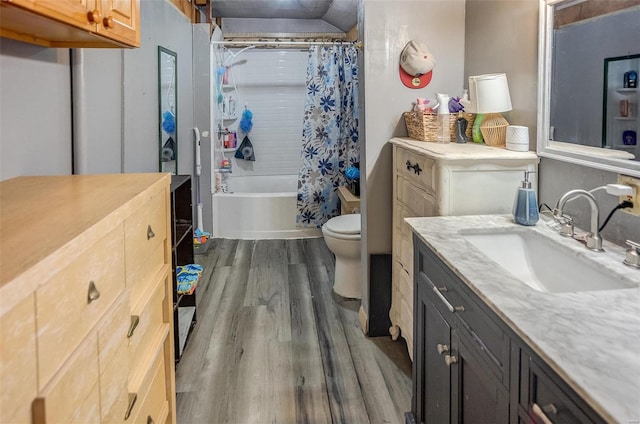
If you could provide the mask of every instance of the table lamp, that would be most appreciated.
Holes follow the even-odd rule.
[[[512,106],[509,91],[506,74],[502,73],[496,73],[494,74],[487,74],[469,77],[469,87],[471,103],[470,112],[478,114],[486,114],[481,124],[480,129],[486,145],[501,146],[506,145],[506,129],[509,123],[500,113],[512,110]]]

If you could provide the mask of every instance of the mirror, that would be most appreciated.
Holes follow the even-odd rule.
[[[159,135],[160,139],[159,150],[159,168],[160,172],[168,172],[172,174],[177,174],[178,145],[177,130],[177,54],[163,47],[158,46],[158,94],[159,116]]]
[[[640,92],[637,87],[625,87],[625,75],[630,71],[638,72],[639,60],[634,58],[640,53],[637,37],[640,26],[640,1],[592,0],[541,0],[538,112],[538,155],[623,174],[640,177],[640,149],[637,137],[640,132],[640,120],[637,108],[640,102]]]

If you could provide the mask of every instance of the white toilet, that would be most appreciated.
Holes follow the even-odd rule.
[[[336,258],[335,269],[335,277],[333,289],[338,295],[347,298],[361,298],[361,262],[360,255],[361,225],[361,214],[349,214],[335,217],[331,219],[322,226],[322,230],[325,241],[328,247],[334,254]]]

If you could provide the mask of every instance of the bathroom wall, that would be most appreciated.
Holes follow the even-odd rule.
[[[361,91],[364,95],[365,113],[361,138],[364,148],[361,160],[362,174],[366,180],[366,191],[361,199],[363,222],[366,233],[363,243],[366,247],[364,258],[368,261],[371,254],[391,254],[392,200],[392,147],[387,141],[394,136],[406,136],[406,129],[401,113],[411,110],[411,103],[418,97],[434,98],[436,92],[448,93],[452,95],[461,94],[463,86],[465,27],[465,0],[406,0],[402,1],[364,0],[362,4],[364,25],[362,37],[364,44],[364,72],[362,76]],[[425,43],[437,62],[431,83],[423,89],[409,89],[401,83],[398,74],[400,53],[405,44],[414,38]],[[369,275],[364,275],[365,286],[362,304],[365,313],[369,312]],[[364,271],[368,272],[369,267],[366,263]]]
[[[2,38],[0,45],[0,181],[21,175],[51,175],[70,174],[72,169],[70,79],[69,49],[50,49]]]
[[[81,78],[84,89],[77,100],[83,112],[78,118],[85,123],[86,135],[82,151],[77,156],[77,171],[85,173],[120,172],[158,172],[159,130],[157,102],[157,45],[162,45],[178,53],[178,89],[179,173],[191,173],[193,168],[193,139],[191,128],[193,121],[192,82],[192,33],[190,21],[166,0],[141,2],[141,47],[137,49],[83,49],[74,56],[76,78]],[[70,50],[45,48],[2,38],[0,43],[1,119],[0,148],[1,158],[0,180],[20,175],[67,174],[72,173]]]
[[[234,158],[232,153],[225,153],[227,158],[231,158],[233,166],[233,175],[274,175],[299,174],[303,116],[306,91],[306,70],[308,58],[308,50],[284,49],[260,49],[256,48],[245,51],[235,58],[228,59],[229,71],[229,85],[235,82],[237,89],[237,113],[239,118],[234,122],[224,121],[229,129],[237,131],[242,111],[245,105],[253,112],[253,128],[248,135],[254,147],[256,162],[251,162]],[[245,134],[238,132],[238,146]],[[237,52],[243,47],[231,47],[231,51]]]
[[[537,107],[536,103],[537,87],[538,0],[467,0],[465,72],[465,77],[482,73],[501,71],[507,73],[514,110],[505,115],[511,123],[530,126],[531,149],[535,151]],[[618,175],[587,167],[545,158],[541,158],[538,180],[539,188],[539,201],[553,206],[559,197],[569,190],[577,188],[590,189],[616,181]],[[618,211],[613,217],[603,232],[603,238],[622,245],[626,239],[640,240],[640,218]],[[579,199],[568,204],[566,212],[575,218],[577,227],[589,229],[589,207],[585,200]],[[617,199],[601,192],[596,195],[603,217],[617,204]]]

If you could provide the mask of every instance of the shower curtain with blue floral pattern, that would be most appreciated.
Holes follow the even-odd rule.
[[[358,112],[358,75],[357,48],[352,45],[336,45],[332,46],[312,46],[309,51],[306,84],[306,97],[304,110],[301,161],[301,165],[298,178],[297,199],[297,226],[320,228],[329,219],[339,214],[339,202],[337,188],[346,184],[345,170],[359,161]]]

